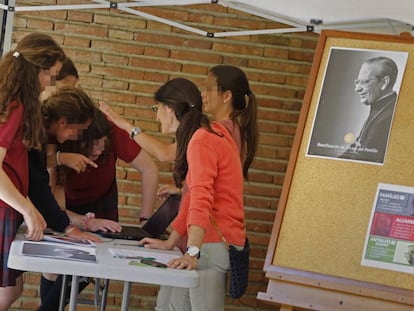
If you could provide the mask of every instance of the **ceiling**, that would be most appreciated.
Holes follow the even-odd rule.
[[[262,30],[262,33],[281,33],[303,31],[311,31],[318,32],[323,29],[329,29],[370,32],[389,34],[399,34],[402,32],[412,32],[414,23],[414,6],[412,0],[397,0],[391,1],[387,0],[287,0],[237,0],[233,1],[218,1],[218,4],[226,6],[286,24],[292,27],[288,28],[269,30]]]
[[[287,1],[283,0],[255,0],[253,5],[251,0],[228,1],[242,5],[249,5],[258,10],[263,10],[280,17],[288,21],[290,20],[294,23],[304,25],[309,24],[311,20],[318,20],[322,21],[324,26],[366,23],[372,21],[384,20],[389,22],[396,21],[407,24],[414,25],[414,8],[412,0],[397,0],[391,1],[387,0],[291,0]]]

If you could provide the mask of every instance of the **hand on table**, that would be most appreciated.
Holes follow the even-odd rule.
[[[88,230],[93,232],[100,231],[109,232],[107,231],[114,232],[120,232],[122,229],[122,225],[117,222],[111,220],[100,218],[92,218],[88,220],[87,224],[87,228]]]
[[[192,270],[197,268],[198,258],[187,255],[189,254],[184,254],[183,257],[173,259],[168,262],[167,267],[171,268]],[[158,249],[163,249],[168,250],[173,249],[174,245],[172,245],[172,241],[168,240],[163,240],[152,238],[144,238],[137,243],[145,247],[145,248]]]
[[[96,235],[90,232],[88,232],[80,230],[75,230],[68,232],[66,235],[69,237],[82,240],[87,240],[98,243],[102,242],[102,240]]]
[[[162,240],[154,238],[149,238],[148,237],[141,239],[138,243],[138,245],[141,245],[145,247],[145,248],[156,249],[161,249],[170,250],[174,248],[174,245],[168,240]]]
[[[170,260],[167,265],[170,268],[180,269],[193,270],[197,268],[198,261],[197,257],[191,256],[187,254],[184,254],[183,257],[179,258],[175,258]]]

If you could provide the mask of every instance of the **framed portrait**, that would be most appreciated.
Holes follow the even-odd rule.
[[[312,67],[300,115],[268,248],[264,268],[268,282],[267,291],[258,293],[259,300],[315,310],[406,310],[414,307],[414,273],[388,270],[360,264],[379,184],[390,184],[405,187],[414,187],[414,167],[411,163],[414,147],[414,92],[411,85],[414,80],[414,39],[409,35],[396,36],[325,30],[321,32]]]
[[[389,135],[392,128],[393,115],[398,101],[398,96],[407,60],[408,53],[404,51],[394,51],[337,47],[333,46],[329,50],[329,54],[325,69],[323,80],[307,152],[307,156],[316,156],[342,160],[359,161],[371,164],[384,164]]]

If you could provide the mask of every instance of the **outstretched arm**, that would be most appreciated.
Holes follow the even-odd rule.
[[[141,150],[135,159],[131,163],[132,167],[133,167],[142,174],[142,206],[140,214],[140,218],[143,217],[149,218],[153,213],[154,204],[156,199],[156,194],[158,185],[159,171],[158,167],[154,161],[151,157],[145,150],[141,149]]]
[[[176,143],[170,143],[164,142],[158,139],[151,135],[142,132],[134,136],[134,140],[146,151],[152,156],[156,158],[161,162],[170,161],[174,161],[176,157]],[[106,104],[101,102],[99,106],[100,110],[106,115],[108,119],[114,123],[120,128],[126,131],[127,133],[131,133],[134,126],[114,111]]]

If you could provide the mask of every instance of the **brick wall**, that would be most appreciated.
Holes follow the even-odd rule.
[[[248,235],[251,242],[250,281],[247,294],[239,301],[227,300],[226,310],[269,310],[275,307],[256,300],[257,291],[265,291],[267,282],[262,269],[293,138],[317,40],[317,34],[287,34],[246,36],[223,38],[209,38],[183,31],[169,26],[115,10],[99,9],[101,10],[17,12],[15,16],[13,40],[17,41],[28,33],[36,31],[48,33],[64,46],[66,52],[75,62],[80,72],[80,84],[93,98],[106,101],[126,118],[143,128],[147,132],[168,140],[172,138],[160,136],[158,124],[150,108],[153,93],[161,84],[174,77],[187,77],[202,87],[208,68],[216,64],[226,63],[240,66],[248,75],[252,89],[258,98],[260,139],[258,152],[250,172],[250,181],[245,183],[245,206]],[[176,7],[143,8],[142,11],[176,21],[211,32],[248,29],[279,28],[285,26],[213,4]],[[119,162],[117,173],[120,195],[119,199],[120,217],[122,222],[134,222],[139,212],[140,204],[140,175],[125,163]],[[133,284],[129,310],[152,310],[155,302],[157,287],[138,284]],[[38,295],[39,273],[25,273],[25,293],[14,305],[16,310],[35,310],[39,302]],[[107,310],[119,310],[122,294],[122,283],[111,281]],[[161,183],[171,182],[172,163],[158,163],[161,171]],[[56,4],[56,1],[42,1],[43,4]],[[94,310],[85,306],[80,310]],[[17,1],[20,6],[24,1]],[[27,4],[34,5],[30,0]]]

